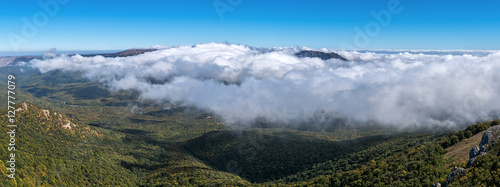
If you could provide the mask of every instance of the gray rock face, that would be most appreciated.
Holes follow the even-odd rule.
[[[489,128],[483,133],[481,141],[479,145],[480,146],[475,146],[470,150],[469,155],[469,160],[467,164],[467,168],[471,166],[477,157],[486,154],[487,150],[488,150],[488,146],[494,143],[499,140],[500,136],[500,125],[496,125]],[[446,181],[444,187],[446,187],[451,183],[457,179],[466,172],[464,168],[459,168],[455,167],[455,169],[447,176]],[[439,183],[436,183],[432,185],[434,186]]]
[[[479,147],[477,145],[475,146],[470,150],[469,157],[470,158],[476,157],[478,155],[480,151]]]
[[[441,187],[441,183],[439,182],[435,183],[431,186],[434,187]]]
[[[455,167],[455,169],[447,176],[445,185],[443,186],[446,187],[454,181],[459,178],[460,178],[461,175],[465,174],[465,169],[463,168],[459,168]]]
[[[479,145],[472,148],[469,154],[469,160],[466,167],[470,167],[478,156],[486,154],[488,146],[496,142],[500,137],[500,126],[496,124],[496,126],[491,127],[488,129],[486,131],[483,135],[481,141]]]
[[[491,127],[483,134],[480,145],[479,146],[482,150],[484,146],[486,146],[485,148],[490,145],[494,143],[499,139],[500,135],[500,126],[499,125]]]
[[[475,146],[470,150],[468,164],[467,162],[467,167],[470,167],[475,160],[478,155],[480,155],[480,149],[477,145]]]

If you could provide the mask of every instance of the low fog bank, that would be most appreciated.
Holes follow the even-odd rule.
[[[81,72],[86,79],[100,82],[112,91],[134,90],[139,92],[139,101],[154,101],[160,103],[175,103],[212,112],[220,116],[227,124],[238,123],[248,123],[277,124],[281,126],[325,125],[336,121],[347,126],[351,124],[373,123],[398,128],[416,127],[421,128],[457,128],[466,124],[498,118],[500,107],[500,51],[461,54],[456,51],[450,54],[438,52],[418,53],[400,52],[334,51],[323,49],[324,52],[337,52],[349,61],[344,61],[336,59],[324,60],[317,58],[298,58],[294,54],[303,50],[311,50],[305,47],[285,48],[255,48],[247,46],[211,43],[192,46],[182,46],[166,48],[136,56],[109,58],[100,56],[90,57],[62,55],[28,62],[23,64],[37,69],[42,73],[57,70],[68,72]]]

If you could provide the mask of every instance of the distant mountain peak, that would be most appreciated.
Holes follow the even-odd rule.
[[[340,55],[334,52],[327,53],[319,51],[308,50],[304,50],[302,51],[297,53],[294,55],[300,58],[306,58],[304,57],[314,58],[320,58],[323,60],[335,59],[339,59],[343,61],[347,61],[347,59],[346,59]]]
[[[142,49],[138,48],[136,49],[131,49],[115,53],[99,54],[82,55],[82,56],[87,57],[99,56],[108,57],[123,57],[134,56],[142,54],[149,52],[157,51],[160,48],[146,48]]]

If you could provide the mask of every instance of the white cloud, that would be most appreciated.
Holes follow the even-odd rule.
[[[102,57],[63,56],[42,60],[33,60],[29,64],[43,73],[54,70],[74,71],[83,72],[86,78],[99,81],[109,86],[111,90],[139,90],[141,99],[178,102],[212,111],[229,121],[251,121],[258,117],[263,117],[272,122],[287,123],[304,122],[320,112],[360,121],[376,121],[383,124],[405,127],[411,125],[428,126],[435,125],[448,126],[489,119],[491,112],[500,111],[500,52],[482,51],[478,56],[472,52],[464,53],[440,51],[421,51],[417,54],[408,52],[371,52],[337,51],[343,56],[351,61],[330,60],[324,61],[317,58],[297,58],[293,54],[305,48],[282,48],[262,49],[239,45],[232,45],[211,43],[192,46],[183,46],[161,49],[157,51],[131,57],[106,58]]]

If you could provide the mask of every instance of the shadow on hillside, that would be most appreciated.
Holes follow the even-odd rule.
[[[279,179],[311,168],[316,164],[338,159],[363,150],[393,138],[393,136],[380,135],[376,136],[371,136],[345,141],[333,141],[299,135],[293,132],[284,132],[264,133],[256,131],[218,131],[207,133],[197,138],[184,142],[183,145],[184,149],[190,151],[192,155],[198,158],[216,169],[236,174],[253,182],[264,182]],[[369,161],[359,160],[359,163]]]
[[[120,133],[120,140],[123,146],[116,151],[123,155],[127,155],[128,158],[123,158],[119,160],[119,164],[123,167],[131,171],[155,171],[159,169],[165,168],[170,166],[169,160],[179,160],[174,157],[180,153],[186,153],[184,151],[173,144],[159,139],[157,133],[153,131],[139,129],[137,128],[121,128],[115,124],[104,122],[94,122],[87,125]]]
[[[122,166],[132,171],[137,170],[155,171],[159,169],[168,167],[169,165],[168,161],[173,160],[172,153],[180,153],[183,151],[172,144],[162,141],[158,140],[152,136],[155,133],[136,129],[124,129],[117,131],[125,134],[122,138],[122,142],[129,145],[134,145],[135,149],[130,149],[127,154],[134,157],[135,161],[126,160],[122,160],[120,163]],[[161,151],[151,152],[152,147],[156,147],[160,147]]]

